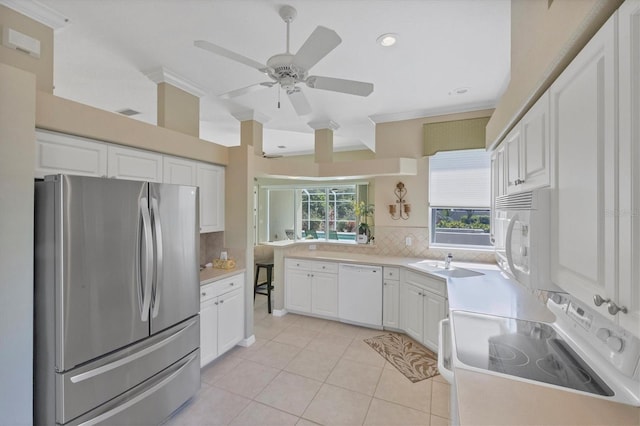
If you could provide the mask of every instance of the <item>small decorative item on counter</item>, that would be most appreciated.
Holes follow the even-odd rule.
[[[236,262],[232,259],[225,259],[227,260],[219,259],[213,259],[213,267],[219,269],[234,269],[236,266]]]
[[[356,237],[356,242],[360,244],[364,244],[369,243],[372,239],[372,234],[371,229],[368,223],[368,217],[373,216],[374,212],[374,204],[367,205],[363,202],[358,203],[354,203],[354,210],[355,214],[359,220],[358,233]]]

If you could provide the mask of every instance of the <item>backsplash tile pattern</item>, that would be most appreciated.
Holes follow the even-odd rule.
[[[199,264],[204,265],[207,263],[212,262],[212,259],[220,257],[220,253],[224,248],[224,232],[213,232],[211,233],[206,233],[200,234],[200,255]]]
[[[429,230],[425,227],[390,227],[376,226],[374,232],[375,239],[373,244],[361,245],[326,243],[316,242],[317,249],[325,251],[368,254],[383,256],[412,257],[432,259],[444,259],[448,253],[452,253],[454,261],[484,263],[495,263],[495,257],[493,251],[477,251],[452,248],[429,248]],[[291,252],[306,251],[310,248],[305,243],[293,246],[287,250]],[[412,246],[405,246],[407,236],[411,238]]]

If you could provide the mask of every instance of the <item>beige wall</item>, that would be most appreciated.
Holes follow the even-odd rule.
[[[54,56],[53,45],[53,30],[46,26],[37,22],[0,4],[0,27],[4,28],[8,27],[40,41],[40,45],[41,51],[40,58],[35,58],[25,53],[0,45],[0,63],[5,63],[29,72],[35,74],[36,78],[37,90],[53,93],[53,60]]]
[[[42,92],[37,92],[36,126],[40,128],[134,147],[187,158],[224,165],[228,164],[229,159],[228,148],[191,136],[172,130],[152,125],[115,113],[102,110]]]
[[[496,144],[522,116],[568,64],[622,2],[622,0],[554,0],[548,8],[548,0],[511,0],[511,77],[510,82],[487,126],[486,143],[488,148]]]
[[[159,83],[157,86],[157,122],[158,126],[162,127],[199,138],[200,110],[200,99],[195,96],[167,83]]]
[[[428,158],[423,158],[424,144],[423,124],[491,116],[492,110],[481,110],[471,112],[377,124],[376,129],[376,158],[408,157],[417,159],[417,172],[416,176],[380,177],[375,178],[375,226],[428,227]],[[387,205],[395,203],[396,198],[393,192],[399,180],[403,182],[407,190],[406,200],[411,206],[412,211],[409,220],[393,220],[388,213]]]
[[[0,63],[0,302],[0,407],[0,423],[8,425],[32,425],[33,317],[33,266],[34,200],[35,128],[34,129],[36,80],[33,74]]]

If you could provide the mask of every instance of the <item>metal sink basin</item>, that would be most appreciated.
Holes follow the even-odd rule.
[[[452,266],[448,269],[444,269],[444,262],[430,261],[423,261],[419,262],[410,264],[410,266],[413,266],[428,272],[440,275],[446,277],[460,278],[478,276],[484,275],[484,273],[464,268]]]

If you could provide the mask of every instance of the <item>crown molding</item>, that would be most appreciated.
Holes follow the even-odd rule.
[[[484,103],[479,103],[431,109],[417,110],[395,113],[371,115],[367,117],[375,124],[415,119],[449,114],[462,113],[487,109],[495,109],[495,102],[482,102]]]
[[[270,117],[257,111],[253,110],[244,110],[246,111],[233,112],[232,115],[235,118],[240,122],[252,120],[263,124],[269,121]]]
[[[180,76],[176,73],[162,66],[145,72],[143,73],[151,80],[158,84],[161,83],[166,83],[176,87],[196,97],[200,98],[206,95],[206,91],[198,86],[197,84],[184,77]]]
[[[69,23],[69,19],[56,10],[37,1],[4,0],[0,0],[0,4],[1,4],[32,19],[57,31],[63,28]]]
[[[334,131],[340,128],[339,124],[331,120],[325,120],[321,121],[316,121],[307,123],[309,127],[310,127],[315,130],[325,129],[329,129]]]

